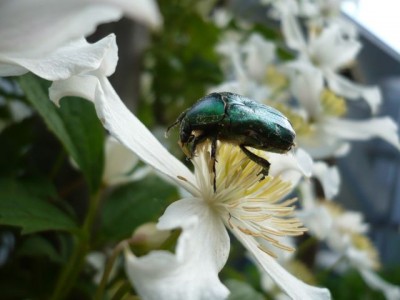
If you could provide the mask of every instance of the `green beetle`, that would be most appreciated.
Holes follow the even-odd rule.
[[[214,160],[213,169],[215,176],[215,164],[217,140],[228,142],[239,146],[244,153],[253,161],[263,167],[261,173],[263,177],[268,175],[270,164],[266,159],[258,156],[245,147],[250,147],[271,152],[280,153],[285,153],[291,149],[294,145],[295,133],[289,121],[282,113],[271,107],[262,104],[240,95],[228,92],[219,92],[210,94],[200,99],[191,107],[184,111],[172,125],[168,127],[167,132],[173,127],[180,124],[180,142],[181,146],[187,148],[189,152],[189,156],[193,157],[197,145],[201,143],[207,139],[211,139],[211,158]],[[216,190],[215,177],[214,175],[214,191]]]

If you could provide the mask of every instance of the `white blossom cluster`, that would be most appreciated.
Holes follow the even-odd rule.
[[[108,139],[106,149],[106,170],[102,180],[106,184],[111,185],[141,178],[148,170],[128,174],[140,159],[184,191],[182,198],[169,206],[157,224],[159,230],[182,229],[174,253],[156,249],[139,258],[126,247],[124,261],[126,272],[137,292],[144,299],[226,299],[230,292],[217,276],[227,261],[230,249],[230,235],[236,237],[251,254],[263,274],[271,278],[276,286],[292,299],[331,299],[328,289],[309,285],[289,273],[286,268],[293,256],[288,255],[278,261],[274,256],[281,257],[280,252],[290,253],[294,250],[291,238],[302,234],[308,229],[310,234],[325,242],[335,254],[345,258],[356,268],[371,287],[382,290],[388,299],[400,299],[400,289],[382,280],[374,272],[378,264],[376,252],[366,237],[367,226],[359,213],[346,211],[336,206],[333,201],[317,199],[310,182],[301,178],[314,176],[321,182],[326,198],[331,199],[337,194],[340,182],[338,170],[325,164],[321,159],[345,154],[350,141],[380,137],[400,149],[396,123],[385,117],[373,117],[362,121],[349,119],[345,117],[347,101],[366,101],[374,115],[377,111],[382,98],[377,87],[365,87],[345,78],[340,71],[353,63],[361,47],[356,30],[339,16],[339,0],[277,0],[263,1],[269,8],[268,17],[278,20],[286,48],[294,52],[294,58],[286,61],[278,60],[276,44],[255,33],[244,37],[241,32],[226,32],[216,51],[221,54],[221,64],[227,80],[211,90],[235,92],[280,109],[292,122],[297,134],[297,151],[284,155],[256,152],[271,162],[270,174],[260,182],[260,166],[248,160],[238,147],[223,143],[219,144],[216,172],[217,190],[213,192],[213,179],[210,161],[210,146],[207,142],[200,145],[197,156],[192,160],[194,172],[173,156],[123,103],[107,78],[115,72],[118,57],[115,36],[110,35],[92,44],[84,39],[101,23],[119,20],[123,14],[159,31],[163,21],[154,0],[79,0],[59,2],[46,0],[4,0],[0,5],[0,76],[17,76],[30,72],[52,82],[49,92],[50,97],[57,105],[63,96],[79,96],[93,102],[100,120],[113,137]],[[301,210],[295,210],[294,199],[285,198],[300,184],[301,190]]]

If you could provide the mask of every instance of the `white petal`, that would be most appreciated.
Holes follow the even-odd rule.
[[[303,181],[299,186],[301,193],[300,192],[301,197],[300,198],[302,209],[297,211],[296,214],[304,224],[307,229],[309,229],[309,233],[317,238],[321,240],[325,239],[328,236],[332,229],[333,223],[333,219],[331,215],[325,206],[319,204],[318,200],[316,199],[315,190],[314,184],[310,181]]]
[[[135,167],[139,159],[134,153],[112,137],[108,136],[106,139],[105,152],[105,158],[103,176],[103,182],[107,184],[111,185],[124,182],[123,179],[128,176],[127,174]]]
[[[380,118],[375,118],[363,121],[356,120],[334,119],[329,119],[324,126],[326,131],[330,134],[334,135],[343,139],[354,140],[368,140],[377,137],[381,138],[391,144],[395,147],[400,150],[400,143],[398,133],[398,128],[396,123],[389,117],[382,117]]]
[[[73,76],[67,79],[63,80],[54,81],[49,89],[49,98],[59,107],[61,98],[68,96],[74,96],[83,98],[92,101],[94,101],[99,83],[97,76],[89,76],[85,75],[81,76]]]
[[[261,81],[265,80],[266,71],[268,66],[272,63],[275,58],[275,44],[272,43],[266,40],[259,34],[253,33],[247,40],[247,41],[243,47],[243,51],[245,55],[244,63],[247,71],[250,77]]]
[[[49,0],[7,0],[0,3],[0,39],[2,42],[0,45],[0,52],[5,53],[17,53],[21,54],[38,53],[45,53],[54,49],[71,41],[88,35],[94,31],[98,24],[117,20],[122,17],[123,13],[148,24],[154,27],[159,27],[162,21],[158,9],[154,0],[106,0],[98,1],[72,0],[60,2]]]
[[[207,257],[208,256],[213,259],[218,271],[225,265],[229,252],[229,237],[226,229],[218,213],[208,207],[208,204],[202,200],[197,198],[195,199],[185,199],[172,203],[160,219],[157,226],[159,229],[166,230],[182,227],[182,223],[191,221],[195,216],[196,220],[196,226],[191,229],[196,231],[198,233],[187,234],[185,238],[192,238],[194,234],[197,238],[195,239],[198,247],[204,246],[204,241],[207,241],[207,249],[203,249],[199,255]],[[183,238],[179,240],[176,256],[184,258],[186,254],[189,257],[193,257],[196,253],[187,252],[185,246],[185,239]]]
[[[145,162],[176,182],[194,195],[198,193],[197,187],[193,173],[181,162],[170,153],[161,144],[145,126],[127,108],[116,93],[107,78],[103,77],[99,79],[94,99],[90,99],[95,102],[95,106],[99,117],[106,129],[118,140],[137,155]]]
[[[365,281],[371,288],[382,291],[384,293],[387,300],[396,300],[400,299],[400,287],[389,283],[384,280],[381,278],[375,273],[369,270],[365,269],[361,269],[360,272],[362,276]]]
[[[59,46],[92,33],[99,23],[113,21],[119,19],[122,15],[121,10],[111,5],[96,3],[89,4],[89,1],[75,0],[60,2],[55,2],[51,0],[38,0],[34,1],[26,0],[10,0],[4,1],[0,4],[0,38],[2,42],[0,46],[0,52],[5,53],[15,53],[19,54],[34,53],[46,53],[55,49]]]
[[[273,258],[259,249],[253,237],[247,235],[236,229],[235,234],[246,248],[253,254],[258,262],[263,268],[263,269],[275,282],[280,288],[294,300],[302,300],[306,299],[311,300],[316,300],[331,299],[330,292],[325,288],[320,288],[311,286],[299,280],[288,272]]]
[[[130,17],[143,23],[154,29],[160,29],[163,23],[163,19],[157,5],[157,2],[154,0],[137,0],[133,1],[121,0],[113,0],[113,2],[117,2],[121,4]]]
[[[323,69],[336,70],[346,65],[354,59],[361,48],[361,43],[355,39],[349,38],[350,37],[345,38],[339,27],[333,25],[325,28],[319,36],[310,42],[310,55],[313,61],[316,61],[317,65]]]
[[[319,250],[316,256],[316,264],[321,267],[325,269],[332,269],[337,273],[342,274],[346,272],[350,269],[350,266],[347,260],[343,259],[343,254],[336,252],[335,252],[328,250]]]
[[[118,58],[117,53],[117,47],[114,33],[93,44],[88,44],[84,38],[71,42],[64,46],[59,48],[43,57],[20,57],[17,55],[9,55],[7,58],[9,62],[20,66],[32,72],[41,77],[52,81],[66,79],[74,75],[83,75],[89,72],[97,71],[101,74],[108,76],[114,73]]]
[[[137,258],[128,252],[126,256],[127,260],[126,267],[129,277],[135,286],[139,294],[145,299],[169,299],[173,300],[200,299],[225,299],[230,291],[219,281],[218,273],[227,260],[229,249],[229,237],[221,219],[203,202],[199,199],[185,199],[173,203],[161,218],[158,225],[159,229],[169,229],[182,228],[182,232],[179,238],[175,255],[166,251],[154,251],[143,257]]]
[[[330,213],[327,211],[326,207],[316,204],[314,208],[308,209],[299,210],[296,215],[297,215],[307,229],[309,229],[309,234],[315,237],[320,240],[323,240],[327,238],[332,230],[333,220]]]
[[[331,199],[336,196],[339,191],[340,185],[340,177],[339,172],[336,166],[329,167],[326,163],[322,162],[315,162],[313,166],[313,175],[318,179],[321,184],[326,198]]]
[[[0,77],[13,76],[19,76],[24,74],[28,72],[28,70],[18,65],[16,65],[13,63],[6,62],[7,60],[7,56],[5,56],[0,53]]]
[[[355,248],[353,244],[354,244],[351,240],[350,233],[342,233],[343,237],[340,234],[340,230],[346,229],[346,227],[337,227],[334,233],[338,238],[334,239],[330,237],[328,243],[332,249],[338,252],[342,252],[346,257],[348,262],[354,267],[358,269],[366,268],[367,269],[372,269],[374,266],[374,262],[371,258],[370,253],[362,249]],[[351,224],[348,225],[347,228],[351,228]]]
[[[321,125],[317,125],[320,126],[316,129],[319,129],[315,134],[311,135],[298,136],[298,140],[299,146],[306,150],[310,154],[312,158],[317,159],[322,159],[333,156],[338,156],[345,155],[350,148],[350,144],[335,135],[333,135],[329,132],[324,131],[324,127]]]
[[[283,12],[281,19],[281,25],[282,29],[285,39],[287,45],[291,48],[298,51],[302,52],[306,52],[306,42],[303,34],[299,24],[295,16],[290,12]]]
[[[382,97],[379,88],[375,87],[365,87],[357,84],[347,79],[342,76],[330,71],[325,71],[324,74],[328,82],[330,89],[339,95],[347,98],[350,100],[356,100],[363,97],[370,107],[372,112],[376,113],[382,101]]]
[[[322,72],[318,69],[306,62],[298,61],[300,62],[292,63],[288,64],[286,70],[288,71],[290,78],[290,84],[291,92],[295,98],[299,101],[300,105],[305,109],[307,113],[307,117],[314,119],[317,119],[321,113],[322,110],[321,105],[321,93],[323,89],[324,85],[323,76]]]
[[[310,176],[313,164],[312,159],[305,151],[301,149],[297,149],[296,152],[284,154],[268,153],[268,159],[271,164],[270,173],[273,176],[281,176],[283,180],[289,182],[294,186],[297,184],[300,179],[304,176]]]

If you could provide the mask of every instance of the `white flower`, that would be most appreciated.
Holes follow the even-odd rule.
[[[297,61],[303,64],[307,64],[316,68],[321,72],[328,83],[330,89],[339,95],[351,99],[364,98],[371,107],[372,112],[376,112],[381,101],[381,95],[378,87],[366,87],[356,84],[337,73],[341,69],[349,65],[355,58],[361,48],[361,45],[354,35],[349,34],[347,30],[345,32],[336,24],[332,24],[327,27],[323,28],[322,32],[315,34],[310,33],[310,38],[306,40],[296,19],[292,13],[287,12],[282,19],[282,29],[288,46],[293,49],[299,51]]]
[[[191,171],[165,149],[144,125],[127,109],[113,89],[107,78],[99,76],[88,85],[90,100],[94,101],[100,119],[111,134],[140,157],[144,161],[188,191],[190,196],[171,204],[159,221],[158,228],[164,230],[181,228],[182,232],[179,238],[175,254],[163,251],[154,251],[145,256],[138,258],[127,250],[126,257],[126,269],[139,294],[146,299],[223,299],[227,297],[228,291],[218,278],[218,273],[226,262],[229,251],[229,241],[227,227],[256,258],[265,270],[285,292],[294,299],[330,299],[329,290],[308,286],[288,273],[255,241],[254,234],[266,239],[279,248],[292,250],[274,239],[274,236],[287,235],[300,235],[305,230],[297,220],[291,217],[293,210],[293,200],[281,201],[282,197],[288,193],[295,182],[301,177],[301,173],[285,169],[276,161],[277,157],[284,158],[286,165],[292,159],[292,167],[298,163],[294,156],[268,155],[271,162],[270,176],[260,183],[258,174],[261,168],[251,161],[236,147],[222,144],[218,147],[217,180],[217,192],[213,193],[213,182],[208,145],[204,144],[198,151],[198,155],[192,160],[195,166],[195,174]]]
[[[304,182],[301,186],[303,209],[297,214],[300,218],[309,229],[309,233],[321,240],[324,240],[333,252],[333,254],[328,254],[324,251],[318,259],[324,263],[331,261],[327,267],[331,267],[332,263],[336,264],[340,259],[345,259],[347,264],[343,266],[339,265],[341,271],[345,271],[350,266],[356,269],[371,288],[379,290],[383,292],[388,300],[400,299],[400,287],[386,282],[375,273],[375,270],[379,268],[379,258],[378,253],[366,235],[369,226],[364,222],[362,213],[351,211],[346,211],[338,205],[334,203],[326,201],[318,201],[312,191],[311,186]]]
[[[235,93],[240,94],[260,102],[264,101],[269,97],[270,91],[268,87],[263,84],[267,74],[267,67],[272,63],[275,58],[275,45],[265,40],[258,34],[252,34],[247,40],[242,43],[240,35],[231,32],[226,34],[217,47],[217,51],[223,58],[223,62],[222,67],[224,70],[227,80],[218,86],[211,88],[208,92],[216,92],[229,91]]]
[[[131,17],[147,23],[155,27],[159,27],[161,23],[161,18],[154,0],[91,1],[87,0],[74,0],[61,2],[48,0],[4,0],[0,5],[0,59],[0,76],[18,76],[30,71],[41,77],[52,81],[66,79],[76,74],[83,74],[85,70],[94,71],[104,64],[103,59],[106,53],[111,49],[116,53],[108,56],[113,56],[115,61],[114,66],[110,66],[105,74],[109,76],[114,70],[117,57],[116,45],[111,46],[109,41],[114,38],[108,37],[93,45],[88,44],[83,38],[93,32],[98,24],[117,20],[121,18],[123,13]]]
[[[105,158],[103,176],[103,183],[109,186],[121,184],[132,181],[140,180],[145,176],[151,171],[148,167],[143,167],[137,170],[133,171],[133,170],[137,165],[139,158],[131,151],[111,136],[107,136],[106,140],[105,149]]]
[[[317,69],[309,65],[301,63],[290,64],[290,83],[291,92],[298,101],[300,105],[299,111],[288,111],[287,115],[292,122],[297,134],[297,138],[296,142],[316,159],[343,154],[349,147],[348,141],[363,141],[378,137],[383,139],[398,149],[400,149],[400,143],[398,135],[398,128],[394,121],[388,117],[378,117],[362,120],[356,120],[346,119],[342,116],[346,113],[347,106],[343,98],[338,97],[333,93],[328,90],[324,89],[324,85],[322,73]]]
[[[282,170],[282,178],[272,166],[280,164],[270,157],[272,172],[276,177],[268,176],[264,182],[260,182],[257,175],[262,168],[246,158],[239,148],[231,145],[219,144],[217,156],[217,192],[213,193],[213,180],[209,145],[206,143],[199,147],[197,156],[193,160],[196,181],[190,183],[193,189],[190,196],[171,204],[159,221],[158,228],[163,229],[182,228],[183,232],[179,240],[175,255],[164,251],[153,252],[146,256],[138,258],[127,251],[127,272],[140,294],[151,299],[167,298],[172,299],[224,299],[227,295],[226,289],[219,281],[217,275],[225,263],[229,252],[229,239],[226,228],[230,229],[233,233],[255,257],[257,261],[284,291],[295,299],[318,299],[329,295],[326,291],[308,286],[291,276],[271,256],[274,251],[265,247],[255,239],[256,235],[261,239],[265,239],[274,246],[292,252],[292,247],[280,243],[280,235],[300,235],[304,230],[296,220],[289,217],[294,209],[288,206],[294,201],[290,200],[278,203],[281,198],[291,190],[291,183],[282,179],[286,174]],[[154,278],[160,271],[164,274],[163,278]],[[187,182],[186,178],[180,177],[183,181]],[[141,272],[150,272],[144,276]]]

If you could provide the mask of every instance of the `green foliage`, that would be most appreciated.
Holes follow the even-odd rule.
[[[35,136],[34,131],[34,121],[31,117],[18,123],[11,124],[2,131],[0,133],[0,176],[14,175],[19,173],[26,168],[26,163],[25,156],[30,147]]]
[[[93,104],[85,100],[73,97],[69,97],[63,100],[59,109],[48,99],[47,84],[30,73],[19,78],[19,82],[26,94],[27,98],[44,120],[49,129],[54,133],[61,142],[67,151],[78,165],[84,174],[92,191],[96,191],[100,187],[102,173],[104,156],[103,152],[104,138],[104,131],[102,126],[96,115]]]
[[[8,179],[0,179],[0,224],[20,227],[23,234],[27,234],[40,231],[55,230],[59,230],[72,232],[77,230],[76,223],[72,217],[57,207],[46,198],[53,196],[51,192],[49,195],[49,188],[47,184],[41,186],[39,182],[24,182]]]
[[[40,256],[45,257],[51,261],[55,263],[65,263],[67,259],[60,254],[56,249],[49,239],[44,238],[43,236],[37,235],[29,235],[21,244],[18,249],[17,255],[21,257],[31,257],[29,258]]]
[[[150,176],[139,182],[135,182],[122,186],[114,191],[108,198],[101,210],[101,224],[99,232],[99,237],[100,241],[118,241],[130,237],[135,229],[140,225],[146,222],[155,221],[159,218],[170,201],[178,200],[178,196],[175,187],[172,186],[155,176]]]
[[[145,57],[145,67],[153,78],[151,90],[154,98],[151,105],[156,124],[168,125],[174,121],[180,112],[205,94],[207,88],[222,81],[222,74],[219,68],[218,56],[215,51],[215,46],[219,38],[221,30],[212,23],[204,19],[195,11],[195,1],[165,0],[160,2],[160,9],[164,18],[164,27],[162,33],[153,35],[152,44]],[[141,111],[146,111],[146,108],[142,105]]]
[[[325,282],[321,282],[321,285],[325,286],[331,291],[333,299],[350,300],[356,299],[371,300],[384,300],[385,298],[381,292],[375,291],[369,288],[360,275],[357,271],[353,270],[348,272],[343,275],[333,275],[328,277]]]

